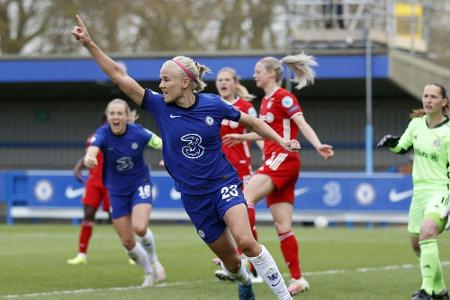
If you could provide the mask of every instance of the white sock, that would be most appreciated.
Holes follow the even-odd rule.
[[[246,270],[244,265],[241,260],[241,264],[240,268],[237,273],[233,273],[226,268],[222,261],[221,262],[221,266],[224,271],[228,273],[230,277],[240,282],[245,285],[249,285],[251,284],[251,280]]]
[[[149,259],[151,264],[158,260],[156,252],[156,245],[154,239],[154,237],[152,232],[148,227],[147,230],[144,236],[142,237],[137,236],[137,241],[141,244],[148,254]]]
[[[143,268],[146,274],[150,274],[154,272],[153,271],[149,261],[148,256],[146,252],[140,243],[135,243],[135,247],[131,250],[127,251],[128,256],[132,259],[139,265]]]
[[[255,257],[247,257],[254,266],[256,270],[263,278],[265,282],[277,297],[278,299],[283,300],[292,299],[282,276],[272,256],[263,245],[261,245],[262,249],[261,253]]]

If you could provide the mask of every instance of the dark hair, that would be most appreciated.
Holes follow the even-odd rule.
[[[433,85],[439,88],[442,98],[445,99],[449,100],[448,97],[446,88],[441,84],[437,83],[429,83],[424,86],[431,85]],[[409,115],[410,118],[413,119],[415,118],[424,116],[426,114],[423,108],[419,108],[421,109],[413,109],[413,110]],[[447,105],[443,108],[442,113],[447,116],[449,112],[449,105],[450,105],[449,101],[447,101]]]
[[[437,83],[432,83],[429,85],[434,85],[440,88],[441,94],[443,98],[448,98],[447,91],[445,87],[441,84]]]

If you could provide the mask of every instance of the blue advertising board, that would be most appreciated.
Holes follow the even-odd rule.
[[[361,173],[355,173],[303,172],[295,187],[295,198],[294,213],[298,212],[305,213],[311,212],[324,213],[371,213],[384,214],[395,213],[406,214],[408,209],[412,194],[412,183],[411,176],[387,173],[368,175]],[[81,208],[81,198],[84,192],[84,185],[76,181],[71,171],[11,171],[4,175],[7,202],[10,209],[16,207],[39,208]],[[175,189],[173,179],[165,172],[152,172],[154,211],[163,210],[174,212],[184,212],[179,194]],[[265,202],[261,201],[256,207],[259,212],[266,211]],[[13,216],[9,216],[11,221]]]

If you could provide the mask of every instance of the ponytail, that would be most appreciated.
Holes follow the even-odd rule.
[[[294,87],[299,90],[309,84],[314,84],[315,72],[311,67],[318,65],[314,57],[307,54],[303,52],[296,55],[290,55],[285,57],[281,59],[281,62],[287,65],[291,69],[293,70],[296,76],[292,81],[298,84]]]

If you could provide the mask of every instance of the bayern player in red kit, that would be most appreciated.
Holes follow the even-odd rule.
[[[103,183],[103,155],[101,151],[97,156],[98,165],[95,167],[89,170],[89,175],[85,185],[85,192],[82,199],[84,215],[81,225],[78,244],[79,250],[78,254],[74,258],[67,260],[67,263],[73,265],[78,265],[87,264],[87,251],[93,228],[95,224],[95,215],[101,203],[103,204],[103,210],[109,214],[110,206],[108,191]],[[84,182],[81,171],[84,167],[83,158],[81,158],[75,166],[74,171],[75,178],[80,182]],[[87,140],[86,149],[90,146],[90,142],[93,135],[91,135]],[[102,124],[106,121],[106,117],[103,113],[102,118]]]
[[[269,140],[265,140],[263,151],[265,159],[264,163],[251,178],[244,191],[245,198],[247,199],[250,223],[252,230],[256,231],[254,205],[266,196],[267,204],[271,212],[280,242],[281,249],[286,263],[289,268],[291,279],[288,289],[292,296],[308,289],[310,284],[302,277],[298,251],[298,243],[292,228],[292,218],[294,198],[294,190],[301,166],[300,158],[297,153],[289,153]],[[253,76],[257,86],[265,91],[265,95],[261,102],[260,117],[281,136],[290,139],[295,139],[300,131],[324,159],[328,159],[334,155],[332,146],[321,143],[315,132],[306,121],[301,107],[295,95],[281,87],[283,76],[283,63],[288,65],[296,73],[297,89],[301,89],[308,83],[314,81],[314,71],[309,67],[316,64],[314,57],[303,54],[284,57],[281,61],[273,57],[265,57],[257,62]],[[246,134],[232,134],[224,137],[224,143],[230,145],[247,140],[254,140],[261,139],[255,132]]]

